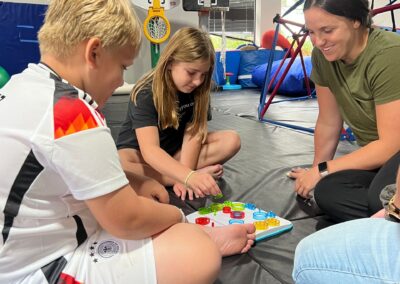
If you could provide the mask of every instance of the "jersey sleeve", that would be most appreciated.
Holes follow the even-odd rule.
[[[400,99],[400,85],[396,79],[396,78],[400,72],[400,46],[394,46],[383,50],[375,56],[368,68],[366,75],[368,77],[369,87],[374,98],[375,104],[382,104],[390,102],[396,100]]]
[[[102,124],[95,110],[78,98],[60,99],[54,107],[54,142],[51,160],[53,166],[55,170],[62,178],[67,185],[73,196],[78,200],[83,200],[90,199],[107,194],[119,189],[128,184],[128,181],[122,169],[114,142],[108,128]]]

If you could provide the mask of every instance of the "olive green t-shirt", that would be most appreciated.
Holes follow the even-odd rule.
[[[343,119],[351,128],[357,139],[358,144],[362,146],[378,139],[375,105],[383,104],[400,99],[400,36],[394,33],[373,28],[369,35],[367,46],[364,50],[356,59],[352,64],[346,64],[340,60],[331,62],[327,61],[319,49],[314,48],[312,54],[312,62],[313,66],[311,78],[314,83],[321,86],[328,87],[334,95],[338,104]]]

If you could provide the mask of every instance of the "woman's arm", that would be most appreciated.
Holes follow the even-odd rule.
[[[363,147],[353,152],[328,162],[328,168],[329,172],[334,172],[347,169],[358,169],[369,170],[379,168],[391,157],[400,150],[400,100],[394,101],[376,106],[377,127],[379,139],[374,141]]]
[[[340,132],[343,126],[343,122],[335,97],[328,87],[324,87],[317,85],[315,86],[317,95],[319,111],[314,136],[314,154],[313,167],[310,169],[295,168],[290,172],[288,173],[289,177],[296,179],[295,186],[295,191],[301,196],[305,198],[310,198],[309,193],[315,186],[317,182],[321,179],[317,165],[321,162],[331,160],[333,159],[339,140]]]
[[[369,170],[379,168],[391,157],[400,150],[400,99],[392,102],[387,103],[376,106],[376,110],[377,124],[379,139],[353,152],[338,158],[328,161],[328,171],[331,173],[342,170],[351,169],[356,169]],[[295,191],[303,197],[308,197],[309,193],[320,179],[320,178],[317,166],[313,166],[309,171],[299,170],[291,173],[291,177],[296,179]]]
[[[329,88],[316,85],[316,89],[319,111],[315,129],[314,142],[314,155],[313,166],[317,166],[321,162],[333,159],[339,140],[340,133],[343,126],[343,121],[335,98]]]

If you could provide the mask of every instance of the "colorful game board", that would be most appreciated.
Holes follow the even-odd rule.
[[[293,226],[291,222],[278,216],[272,211],[268,212],[257,208],[254,204],[237,202],[226,201],[222,203],[212,203],[210,206],[201,208],[197,211],[186,216],[189,222],[205,226],[224,226],[232,224],[254,223],[256,230],[256,241],[258,241],[278,235],[287,231],[291,230]]]

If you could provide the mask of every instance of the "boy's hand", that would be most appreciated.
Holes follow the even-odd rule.
[[[164,186],[154,180],[144,176],[133,174],[128,172],[127,175],[131,185],[137,195],[151,199],[159,202],[169,204],[169,195],[167,191]]]
[[[167,190],[163,187],[159,186],[161,187],[156,187],[144,188],[140,190],[135,190],[138,195],[154,200],[161,203],[169,204],[169,196]]]

